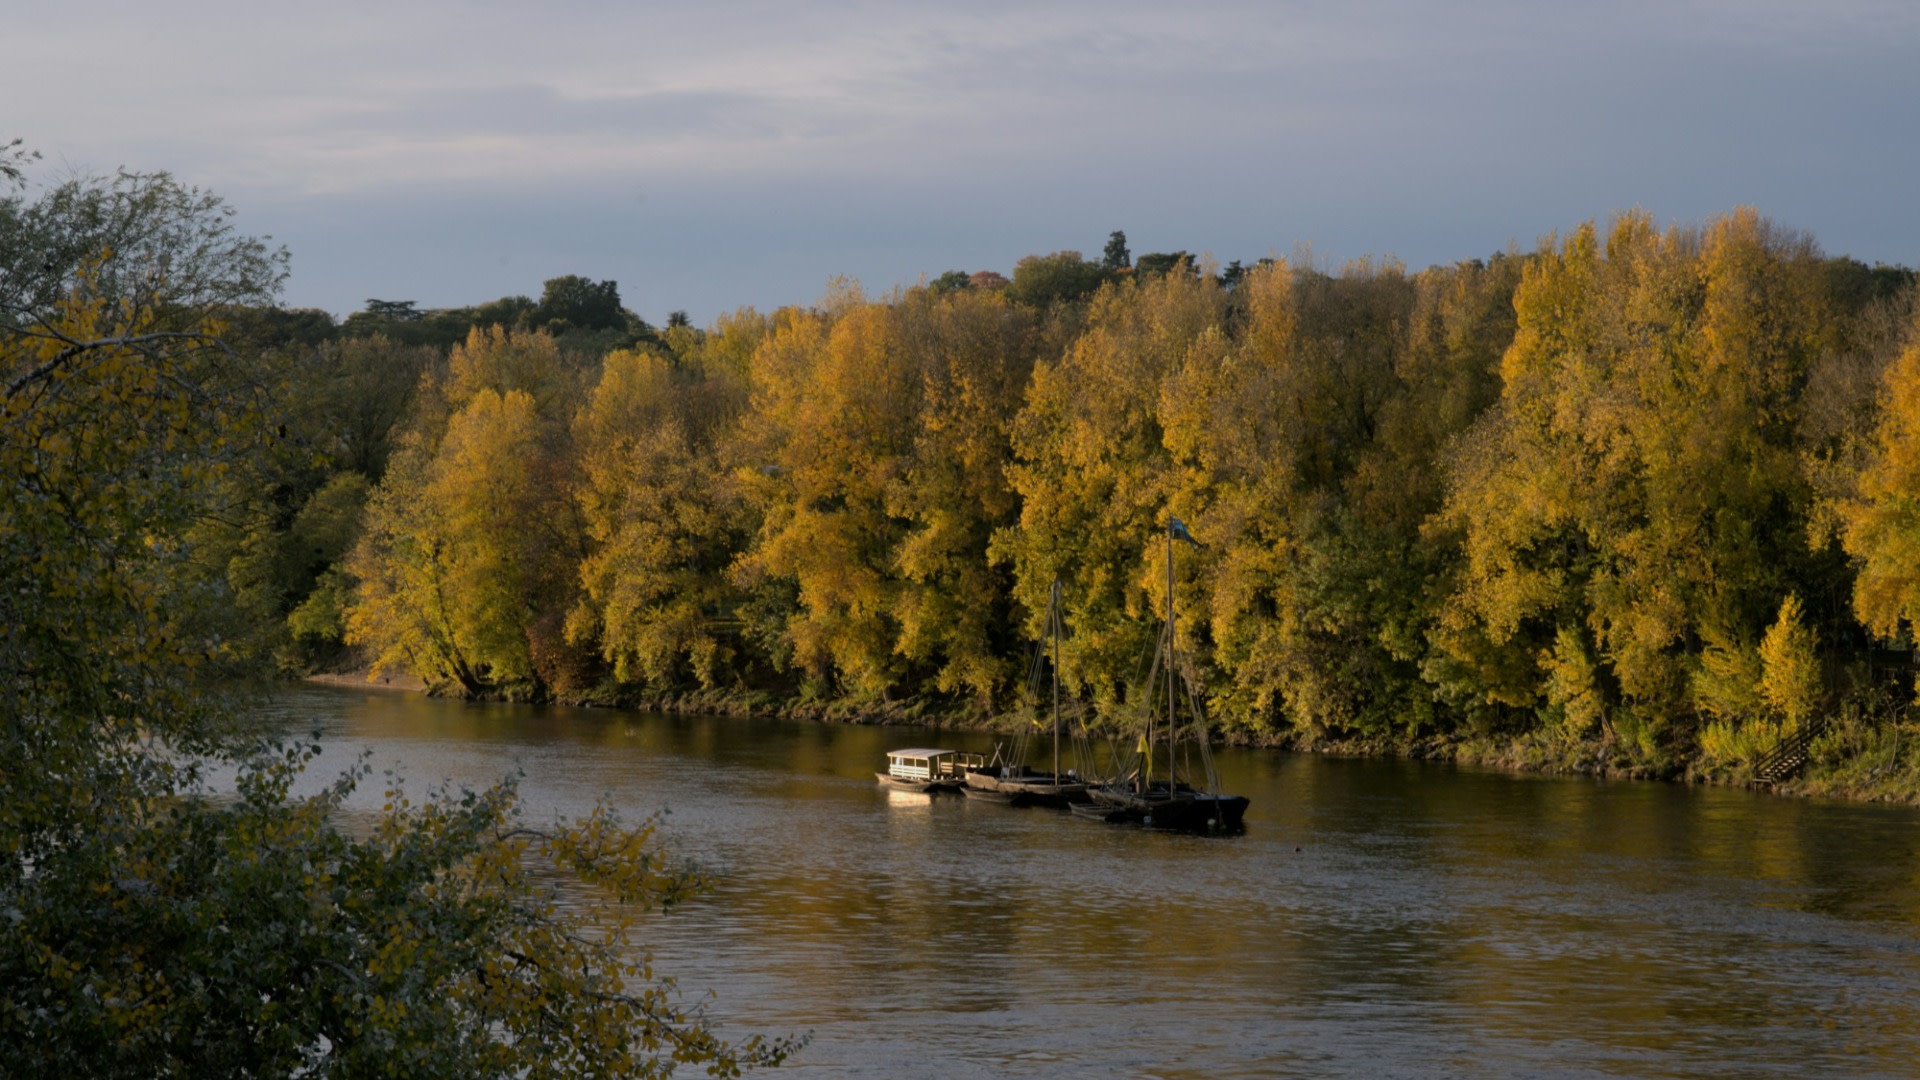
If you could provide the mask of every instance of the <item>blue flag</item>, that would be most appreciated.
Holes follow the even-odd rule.
[[[1200,546],[1198,541],[1192,536],[1184,522],[1175,517],[1169,517],[1169,534],[1176,539],[1184,540],[1196,547]]]

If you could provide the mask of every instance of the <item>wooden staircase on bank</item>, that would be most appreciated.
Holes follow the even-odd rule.
[[[1752,787],[1771,787],[1794,776],[1808,761],[1811,743],[1827,730],[1828,722],[1825,716],[1817,716],[1801,724],[1756,763]]]

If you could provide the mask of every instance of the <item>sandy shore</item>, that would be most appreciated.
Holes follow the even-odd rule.
[[[425,682],[411,675],[393,674],[370,678],[367,672],[316,674],[305,676],[303,681],[362,689],[385,690],[403,692],[424,692],[427,688]]]

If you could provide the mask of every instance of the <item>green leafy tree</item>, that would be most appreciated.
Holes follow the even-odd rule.
[[[229,474],[224,512],[206,517],[195,527],[190,540],[198,558],[225,575],[239,623],[230,631],[255,655],[273,655],[282,667],[299,673],[338,660],[343,642],[339,603],[343,582],[337,564],[352,545],[369,482],[383,476],[395,427],[408,410],[424,371],[433,363],[430,350],[396,346],[382,335],[306,346],[281,346],[259,352],[258,372],[281,418],[272,437],[246,468]],[[287,620],[304,607],[297,629]]]
[[[282,396],[289,416],[289,440],[316,456],[327,470],[357,473],[373,482],[383,476],[395,437],[412,410],[424,377],[444,363],[444,356],[427,347],[406,347],[382,335],[323,344],[313,349],[296,351],[289,362],[288,384]]]
[[[529,297],[522,295],[504,297],[478,305],[472,309],[471,327],[486,329],[497,326],[513,329],[528,329],[538,313],[538,304]]]
[[[937,293],[961,290],[972,287],[971,275],[967,271],[957,270],[950,270],[943,273],[931,281],[927,286],[930,291]]]
[[[1191,274],[1198,273],[1198,260],[1185,250],[1168,253],[1148,253],[1140,255],[1133,265],[1134,275],[1141,277],[1154,277],[1176,272]]]
[[[35,202],[0,197],[0,233],[44,248],[0,247],[25,274],[0,281],[0,466],[13,480],[0,493],[0,689],[7,717],[0,738],[0,1056],[10,1074],[146,1077],[186,1075],[661,1076],[679,1061],[725,1075],[782,1057],[790,1043],[721,1043],[638,960],[632,911],[681,899],[694,880],[662,856],[647,824],[629,829],[607,814],[544,828],[520,820],[511,787],[389,803],[371,836],[350,835],[337,824],[357,771],[314,797],[294,797],[290,785],[307,751],[254,751],[234,734],[214,672],[229,649],[210,629],[228,599],[222,579],[196,557],[187,538],[227,498],[230,477],[276,430],[250,358],[225,349],[206,307],[267,300],[279,278],[277,257],[227,228],[225,205],[154,174],[73,181]],[[554,903],[555,873],[591,882],[603,910],[567,915]],[[208,761],[237,767],[237,789],[216,799],[199,775]]]
[[[393,301],[377,299],[367,299],[363,311],[373,319],[408,322],[420,319],[423,314],[418,308],[415,301]]]
[[[301,561],[309,584],[300,592],[299,601],[284,615],[288,630],[302,647],[322,652],[345,640],[345,607],[350,601],[351,585],[341,565],[358,538],[362,516],[371,489],[366,477],[352,471],[336,474],[306,502],[286,532],[283,542],[293,559]]]
[[[545,281],[541,298],[533,314],[536,324],[552,330],[564,327],[590,330],[623,327],[625,320],[616,282],[610,280],[597,282],[577,275],[566,275]]]
[[[1083,300],[1091,296],[1110,276],[1101,264],[1085,260],[1078,251],[1061,251],[1046,255],[1029,255],[1018,261],[1006,290],[1008,298],[1019,304],[1044,309],[1060,304]]]
[[[364,767],[314,796],[295,796],[290,787],[309,753],[296,747],[249,761],[239,772],[237,798],[211,799],[192,787],[154,805],[99,817],[95,831],[39,861],[28,886],[9,890],[10,931],[0,943],[0,973],[8,977],[0,1033],[10,1070],[22,1075],[179,1076],[664,1077],[686,1062],[720,1077],[779,1062],[797,1046],[790,1040],[722,1042],[679,1002],[645,961],[635,916],[677,903],[698,889],[699,878],[661,856],[651,820],[630,828],[604,809],[578,822],[547,825],[524,820],[513,786],[446,794],[417,805],[393,789],[369,837],[352,837],[335,824]],[[570,894],[562,917],[553,882],[561,874],[591,886]]]

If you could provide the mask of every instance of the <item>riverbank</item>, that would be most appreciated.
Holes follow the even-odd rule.
[[[309,674],[302,677],[302,681],[317,684],[396,692],[428,693],[430,689],[425,681],[409,674],[398,674],[374,676],[363,670],[354,672]]]
[[[1585,776],[1605,779],[1662,781],[1736,787],[1752,786],[1752,768],[1739,764],[1713,766],[1697,759],[1630,753],[1617,737],[1572,738],[1534,733],[1518,736],[1332,736],[1295,732],[1267,735],[1231,731],[1222,740],[1230,746],[1348,758],[1399,758],[1434,761],[1521,774]],[[758,691],[693,690],[675,694],[640,694],[604,688],[595,693],[570,697],[557,703],[585,707],[872,726],[910,726],[933,730],[1015,732],[1030,719],[1016,714],[992,714],[965,704],[918,699],[885,702],[803,701]],[[1826,734],[1812,743],[1808,764],[1797,776],[1763,788],[1774,795],[1920,806],[1920,724],[1901,715],[1872,717],[1850,710],[1834,720]],[[362,670],[304,676],[308,682],[366,689],[461,697],[406,674],[372,677]]]

